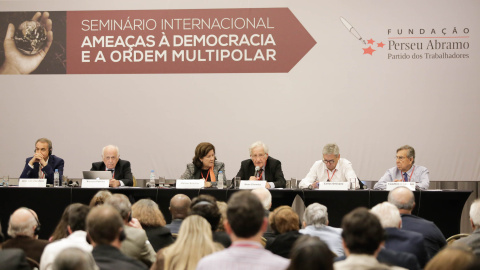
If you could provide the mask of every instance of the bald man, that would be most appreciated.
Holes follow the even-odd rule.
[[[170,229],[171,233],[175,233],[177,234],[181,225],[183,221],[188,215],[189,210],[191,202],[191,199],[187,196],[183,194],[177,194],[171,199],[170,204],[169,210],[170,210],[172,217],[172,221],[171,223],[166,225],[166,227]]]
[[[16,210],[10,217],[8,229],[8,233],[12,238],[2,244],[2,249],[17,248],[24,250],[26,256],[38,262],[39,262],[44,249],[48,242],[47,240],[38,240],[38,234],[40,226],[36,213],[30,209],[22,207]]]
[[[92,167],[90,171],[112,171],[112,177],[109,184],[110,187],[129,186],[133,186],[133,176],[131,170],[131,166],[129,161],[123,160],[120,159],[119,148],[113,145],[108,145],[103,148],[102,153],[102,160],[104,161],[92,163]]]
[[[388,193],[388,201],[397,207],[401,215],[402,223],[402,230],[417,232],[424,236],[424,243],[429,257],[432,258],[440,249],[446,245],[446,240],[443,234],[437,226],[432,222],[411,214],[415,206],[415,198],[413,192],[409,189],[405,187],[398,187]]]

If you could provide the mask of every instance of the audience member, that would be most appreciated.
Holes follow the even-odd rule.
[[[317,237],[308,235],[303,235],[295,242],[293,247],[291,251],[291,260],[287,270],[333,270],[333,259],[335,255],[329,248],[327,244]]]
[[[399,187],[389,192],[388,201],[397,207],[401,215],[402,223],[401,229],[421,233],[424,237],[424,242],[428,256],[432,258],[440,249],[446,245],[446,240],[443,234],[437,226],[432,222],[411,214],[415,206],[415,198],[413,192],[409,189],[405,187]]]
[[[332,252],[337,256],[343,256],[344,253],[341,234],[343,229],[328,226],[329,222],[328,217],[327,207],[318,203],[313,203],[308,206],[305,210],[303,217],[303,227],[305,228],[300,230],[300,233],[309,235],[316,236],[326,243]]]
[[[118,270],[122,269],[137,270],[143,270],[148,269],[144,264],[132,258],[125,255],[120,251],[121,243],[125,239],[124,222],[118,211],[110,205],[100,205],[91,210],[87,217],[86,223],[88,236],[93,246],[92,254],[100,270]]]
[[[218,225],[217,231],[225,232],[225,229],[223,224],[226,219],[226,215],[227,207],[228,207],[227,203],[226,203],[222,201],[217,201],[217,207],[218,207],[221,214],[221,218],[219,222],[219,227]]]
[[[268,220],[268,218],[270,214],[270,209],[272,205],[272,196],[269,190],[265,188],[259,188],[251,190],[253,191],[251,192],[256,195],[260,200],[264,208],[265,216]],[[271,228],[268,224],[267,230],[264,234],[263,236],[266,240],[267,244],[271,243],[275,238],[275,234]]]
[[[13,238],[6,241],[2,244],[2,249],[15,248],[21,248],[25,253],[26,257],[31,259],[38,263],[40,262],[40,259],[45,247],[49,242],[46,240],[39,240],[38,235],[40,231],[40,223],[36,213],[32,209],[21,207],[14,212],[10,217],[8,229],[8,234]]]
[[[429,259],[425,248],[423,236],[419,233],[411,231],[401,230],[402,222],[399,211],[394,205],[388,202],[384,202],[377,205],[371,209],[371,212],[377,216],[386,232],[385,248],[400,252],[407,252],[416,256],[421,267],[423,268]]]
[[[52,265],[52,270],[98,270],[99,268],[95,263],[95,261],[91,253],[82,249],[74,247],[69,247],[60,252],[56,257]]]
[[[92,198],[89,205],[91,208],[95,206],[104,204],[106,200],[112,196],[112,194],[110,191],[106,190],[101,190],[97,192]]]
[[[196,270],[213,270],[217,269],[226,270],[230,269],[267,270],[277,270],[284,269],[289,265],[289,260],[273,254],[269,251],[264,249],[260,243],[261,238],[267,227],[267,220],[264,215],[264,209],[258,198],[250,192],[246,191],[240,191],[233,194],[228,202],[227,219],[224,224],[227,232],[233,241],[232,246],[222,251],[216,252],[201,259]]]
[[[110,179],[109,185],[110,187],[129,186],[133,186],[133,175],[131,171],[131,165],[129,161],[123,160],[120,159],[119,148],[113,145],[107,145],[102,150],[102,161],[92,163],[91,171],[112,171],[112,179]]]
[[[451,270],[453,269],[458,270],[462,270],[466,269],[475,261],[475,256],[471,250],[468,246],[458,245],[455,246],[448,246],[440,251],[438,254],[429,261],[424,270]]]
[[[61,220],[65,220],[66,224],[67,237],[51,243],[46,246],[40,260],[40,270],[48,269],[52,269],[53,262],[60,252],[68,248],[73,247],[78,248],[89,253],[92,251],[92,246],[87,242],[86,238],[87,237],[85,220],[90,210],[89,206],[79,203],[75,203],[66,207]]]
[[[31,268],[29,264],[26,259],[25,253],[22,249],[16,248],[10,248],[8,249],[0,250],[0,261],[1,269],[4,270],[31,270]]]
[[[174,244],[165,248],[160,250],[157,254],[157,260],[150,270],[174,270],[178,269],[187,270],[191,270],[195,269],[200,259],[212,253],[224,249],[221,244],[213,242],[212,237],[211,225],[203,217],[196,215],[191,215],[183,221],[177,238]]]
[[[382,247],[382,243],[385,238],[385,233],[377,217],[369,212],[366,208],[357,208],[352,211],[342,218],[342,235],[345,254],[348,255],[346,259],[342,261],[334,262],[334,270],[349,270],[394,269],[405,269],[399,267],[386,265],[379,262],[376,257]]]
[[[454,244],[464,244],[472,248],[473,252],[476,256],[480,257],[480,199],[477,199],[471,204],[469,213],[470,217],[470,223],[473,230],[472,234],[466,237],[460,239],[454,242]]]
[[[275,239],[270,243],[265,248],[273,253],[286,258],[290,258],[290,251],[294,243],[301,235],[299,232],[299,217],[293,210],[290,206],[280,206],[271,213],[270,212],[269,221],[270,226],[276,235]]]
[[[164,218],[156,202],[155,202],[150,199],[141,199],[132,205],[132,217],[137,219],[146,233],[150,243],[156,251],[173,243],[173,239],[169,229],[165,227],[166,223]]]
[[[191,202],[190,198],[187,196],[183,194],[176,194],[170,201],[169,211],[170,211],[172,219],[171,223],[166,225],[166,227],[170,229],[171,233],[175,233],[175,234],[179,232],[179,229],[182,222],[188,215],[189,210]]]
[[[221,214],[218,207],[216,203],[216,199],[212,196],[208,195],[200,195],[192,200],[190,207],[190,215],[199,215],[203,217],[210,223],[213,234],[213,241],[217,242],[221,244],[225,247],[229,247],[231,244],[231,240],[229,235],[225,232],[221,232],[217,231],[221,217]]]
[[[146,264],[147,266],[151,266],[155,261],[155,253],[153,247],[149,242],[146,233],[142,228],[138,220],[132,218],[131,213],[131,204],[128,198],[123,194],[113,194],[104,204],[114,207],[120,214],[124,222],[124,231],[126,237],[121,244],[121,251],[126,255],[139,260]]]

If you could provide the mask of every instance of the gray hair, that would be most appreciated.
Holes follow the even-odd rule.
[[[396,150],[396,154],[397,153],[402,150],[408,150],[407,157],[409,158],[413,158],[413,160],[412,164],[416,163],[415,162],[415,152],[414,148],[408,145],[405,145],[401,147]]]
[[[331,144],[326,144],[323,149],[322,154],[325,155],[333,155],[338,156],[340,154],[339,151],[339,146],[334,143],[329,143]]]
[[[252,150],[257,147],[262,147],[265,153],[268,154],[269,152],[269,150],[267,146],[262,142],[260,141],[256,141],[258,142],[254,142],[249,148],[249,152],[251,156],[252,154]]]
[[[415,198],[413,192],[409,189],[405,187],[400,186],[390,191],[388,195],[388,202],[392,203],[394,205],[399,209],[408,210],[412,210],[414,206],[415,200]],[[402,196],[402,195],[406,195],[407,196]]]
[[[480,227],[480,199],[476,199],[471,205],[470,209],[469,214],[474,226],[476,227]]]
[[[398,208],[394,205],[388,202],[384,202],[379,204],[372,208],[370,212],[377,216],[377,217],[380,221],[383,228],[392,228],[390,227],[398,228],[401,221],[401,217]]]
[[[95,263],[95,261],[91,253],[85,251],[79,248],[74,247],[70,247],[63,250],[56,256],[52,264],[52,270],[98,270],[99,268]]]
[[[18,236],[23,236],[34,237],[34,227],[38,225],[37,220],[34,215],[35,214],[28,209],[23,207],[15,211],[10,217],[9,223],[7,231],[7,234],[14,238]],[[20,209],[24,209],[26,211],[30,212],[30,216],[27,220],[23,222],[19,222],[13,218],[15,214],[17,214]]]
[[[271,208],[272,200],[272,196],[269,190],[263,187],[264,188],[253,189],[251,192],[257,196],[260,200],[264,208],[264,209],[268,210]]]
[[[105,205],[109,205],[116,209],[120,214],[123,219],[125,220],[128,218],[129,214],[131,211],[131,203],[126,195],[122,194],[114,194],[109,198],[105,201]]]
[[[320,228],[328,224],[328,216],[327,207],[321,204],[317,203],[312,203],[306,208],[303,216],[303,220],[304,220],[307,226],[312,225],[316,228]]]
[[[120,155],[118,146],[114,145],[108,145],[102,148],[102,157],[104,157],[104,153],[107,148],[115,148],[115,149],[117,153],[117,158]]]

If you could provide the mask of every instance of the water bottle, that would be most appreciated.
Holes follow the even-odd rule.
[[[151,170],[149,184],[151,188],[155,188],[155,177],[154,170]]]
[[[217,184],[217,188],[219,189],[223,189],[224,187],[224,178],[223,171],[219,171],[218,175]]]
[[[59,174],[58,169],[55,169],[54,176],[54,187],[59,187],[60,185],[59,178]]]

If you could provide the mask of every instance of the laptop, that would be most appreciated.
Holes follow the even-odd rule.
[[[83,171],[83,179],[111,179],[112,177],[112,172],[108,171]]]

